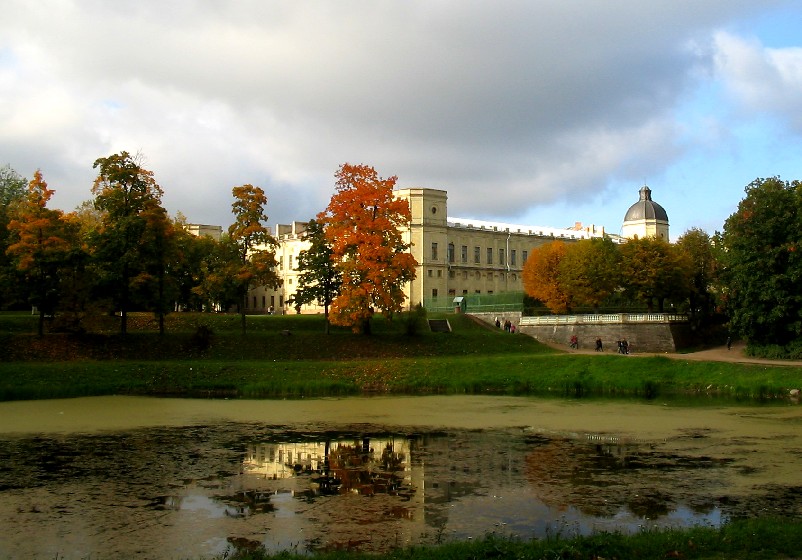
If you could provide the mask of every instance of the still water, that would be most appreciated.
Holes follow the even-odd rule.
[[[802,516],[802,406],[684,407],[658,403],[563,401],[523,397],[444,397],[319,399],[291,401],[215,401],[118,397],[0,403],[0,558],[75,558],[96,557],[203,558],[235,549],[263,546],[271,551],[346,548],[373,552],[401,546],[477,538],[490,532],[528,538],[658,526],[717,525],[732,517],[766,515]]]

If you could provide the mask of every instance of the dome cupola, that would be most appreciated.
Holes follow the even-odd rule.
[[[653,201],[651,195],[651,189],[645,185],[639,191],[639,200],[628,209],[625,216],[622,231],[623,237],[633,239],[645,237],[655,237],[662,238],[668,241],[668,231],[669,225],[667,213],[661,205]]]

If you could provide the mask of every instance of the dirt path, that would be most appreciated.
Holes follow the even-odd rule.
[[[802,367],[802,361],[788,360],[775,360],[749,357],[745,355],[745,343],[741,342],[733,344],[729,351],[725,345],[695,352],[681,353],[633,353],[629,356],[664,356],[674,359],[706,361],[718,361],[736,363],[761,364],[776,366]],[[598,354],[592,348],[571,349],[555,343],[546,343],[550,346],[558,350],[570,353],[591,354]],[[614,353],[616,349],[606,348],[604,354]]]

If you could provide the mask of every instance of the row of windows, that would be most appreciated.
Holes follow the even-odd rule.
[[[481,271],[461,271],[460,276],[462,279],[466,280],[470,277],[474,277],[477,279],[481,279],[483,274]],[[498,274],[491,271],[486,273],[486,278],[491,281],[495,276],[502,279],[504,278],[504,273]],[[451,280],[457,278],[457,271],[450,270],[448,276]],[[430,279],[434,277],[434,269],[427,269],[427,275]],[[513,281],[517,281],[518,277],[516,273],[511,273],[509,279]],[[442,270],[437,270],[436,273],[437,278],[442,278]]]
[[[448,289],[448,296],[456,296],[456,289]],[[432,289],[432,297],[438,297],[438,289],[434,288],[436,289]],[[469,291],[464,288],[461,292],[463,296],[468,295]],[[494,291],[489,289],[486,293],[489,295],[493,295]],[[474,294],[482,294],[481,290],[474,290]]]
[[[261,309],[267,309],[267,304],[266,296],[262,294],[261,299]],[[257,296],[252,296],[252,305],[249,309],[258,309],[257,300]],[[275,308],[276,296],[271,294],[270,299],[270,308]],[[283,307],[284,303],[284,298],[282,294],[278,296],[279,303],[279,307]],[[249,301],[246,297],[246,309]]]
[[[450,242],[447,247],[447,263],[456,263],[455,244]],[[473,246],[473,264],[481,264],[481,257],[482,251],[480,246]],[[469,247],[462,244],[460,254],[460,263],[468,263]],[[498,265],[506,265],[506,250],[502,248],[497,249]],[[494,264],[494,248],[488,247],[486,250],[486,257],[485,264],[491,265]],[[431,258],[434,262],[439,259],[438,246],[438,242],[432,242],[431,247]],[[511,249],[509,253],[509,264],[513,266],[517,266],[517,250]],[[525,262],[528,256],[528,250],[521,251],[522,262]]]

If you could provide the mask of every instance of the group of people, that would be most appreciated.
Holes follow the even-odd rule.
[[[626,339],[620,339],[616,342],[618,350],[618,353],[626,355],[630,353],[630,345]],[[569,343],[570,348],[574,349],[578,349],[578,339],[577,335],[571,335]],[[603,343],[600,337],[597,337],[595,341],[595,351],[599,352],[603,352]]]
[[[514,324],[507,318],[503,323],[503,327],[506,332],[514,334],[516,332],[516,328]],[[502,328],[502,324],[500,319],[497,316],[494,321],[496,328]]]

